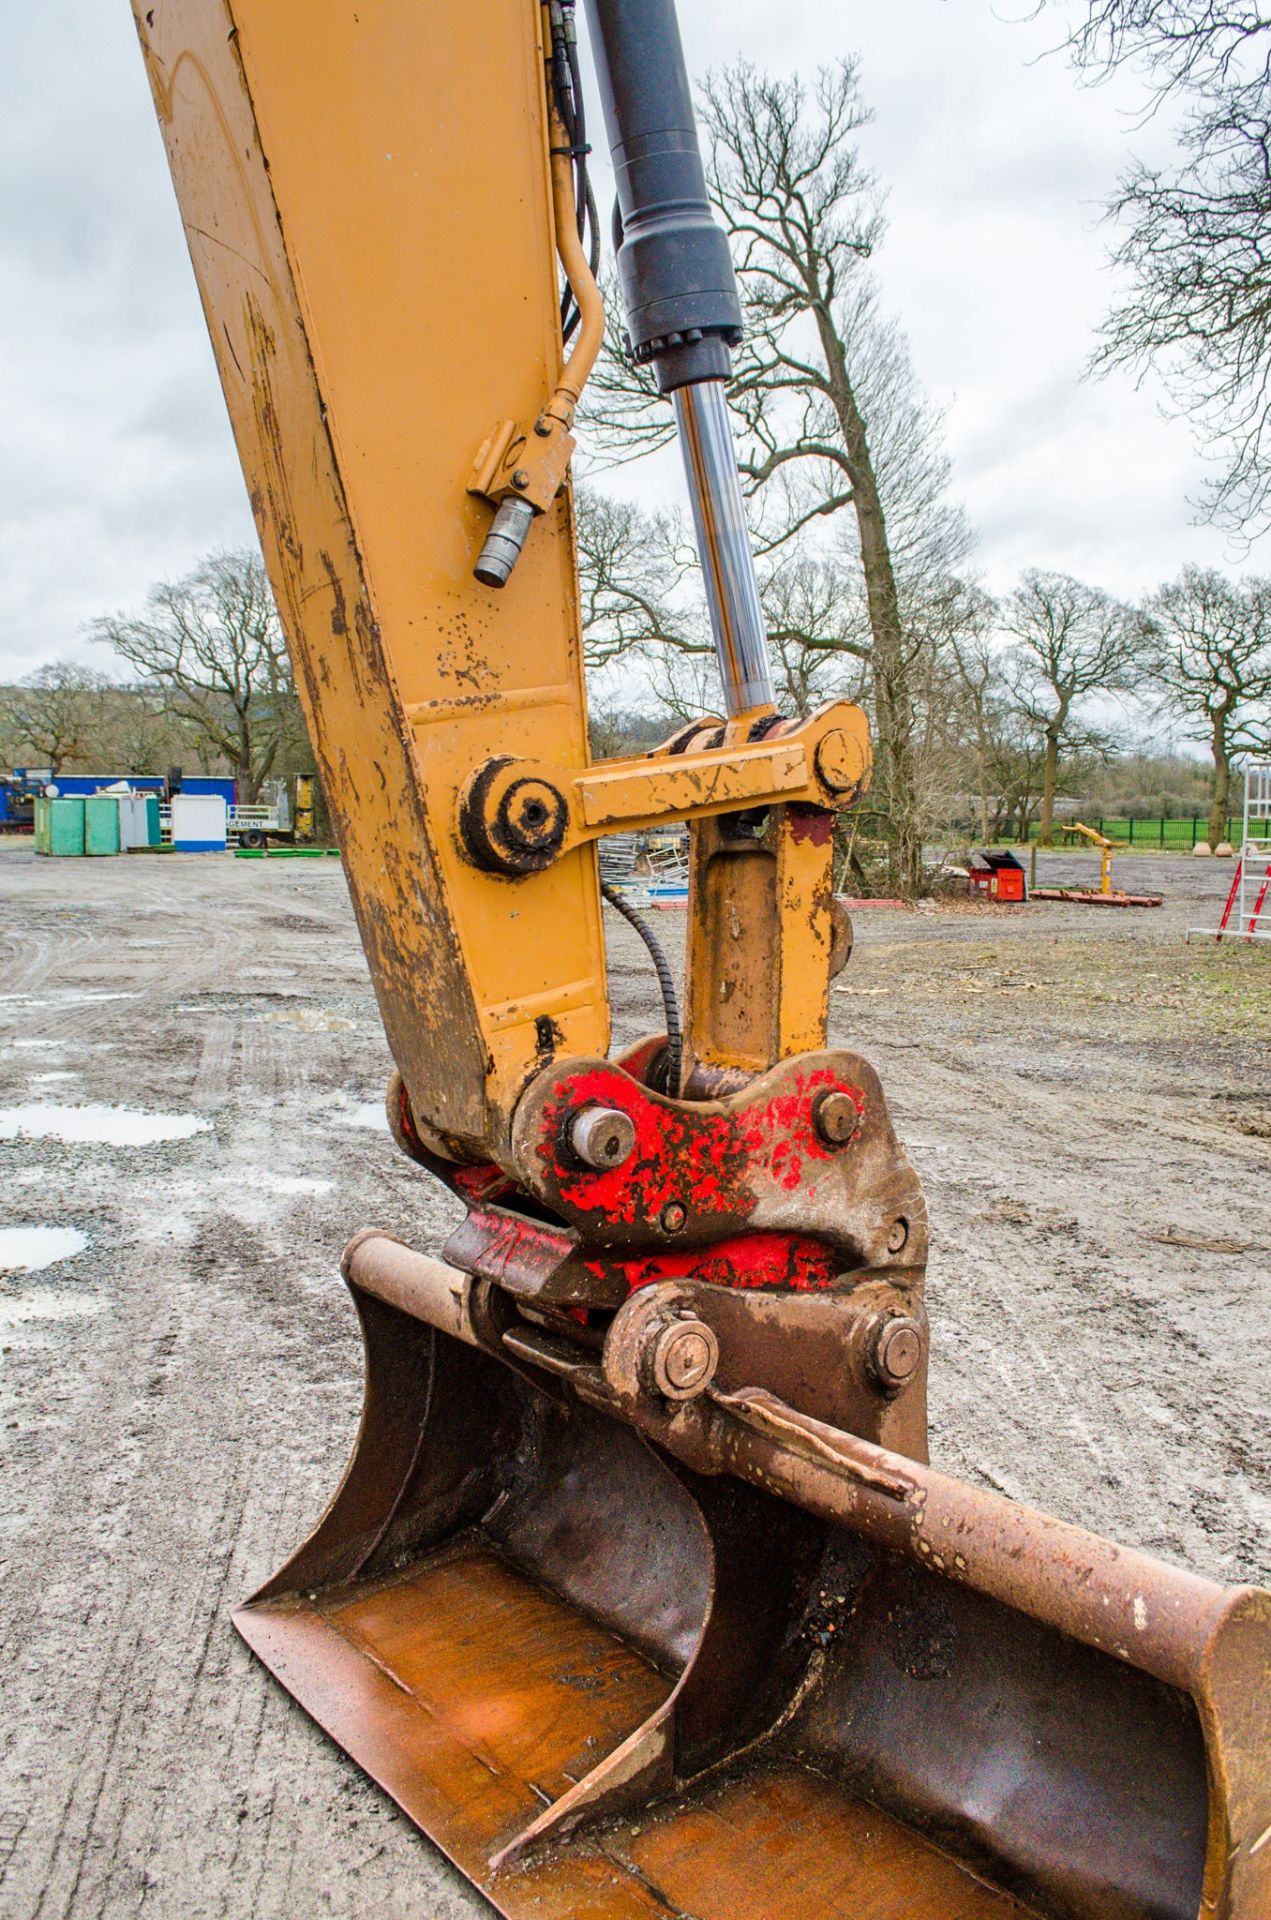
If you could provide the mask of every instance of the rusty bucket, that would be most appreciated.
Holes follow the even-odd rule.
[[[591,1352],[523,1321],[480,1281],[371,1232],[345,1256],[366,1345],[367,1404],[344,1483],[313,1537],[235,1617],[239,1631],[282,1683],[510,1920],[1009,1920],[1265,1920],[1271,1913],[1271,1596],[1180,1572],[810,1419],[762,1391],[709,1392],[677,1405],[648,1392],[643,1358],[666,1304],[656,1287],[632,1297]]]

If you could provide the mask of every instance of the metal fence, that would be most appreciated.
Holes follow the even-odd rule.
[[[1121,818],[1083,814],[1082,821],[1111,839],[1142,850],[1187,851],[1208,837],[1208,814],[1181,817]],[[1243,817],[1236,815],[1227,818],[1224,837],[1237,847],[1243,830]],[[1025,844],[1038,838],[1038,822],[1032,821],[1026,840],[1009,831],[1000,837],[1000,843]],[[1054,845],[1080,850],[1084,843],[1077,837],[1064,835],[1056,822]],[[1250,828],[1271,836],[1271,819],[1260,823],[1250,822]],[[977,832],[971,836],[973,844],[980,838]]]

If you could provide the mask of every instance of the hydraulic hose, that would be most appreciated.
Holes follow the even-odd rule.
[[[637,932],[648,950],[656,971],[662,998],[667,1035],[667,1093],[673,1098],[679,1098],[681,1084],[683,1043],[681,1021],[674,980],[666,954],[651,928],[611,884],[601,883],[602,896]]]

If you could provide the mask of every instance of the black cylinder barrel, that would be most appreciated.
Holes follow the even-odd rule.
[[[741,338],[741,311],[726,237],[714,219],[708,199],[692,103],[673,0],[585,0],[616,182],[623,237],[617,259],[632,349],[638,362],[652,362],[663,394],[702,380],[728,377],[728,348]]]

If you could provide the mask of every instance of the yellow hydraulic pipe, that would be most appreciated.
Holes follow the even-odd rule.
[[[530,423],[502,420],[482,445],[468,489],[494,502],[497,513],[474,570],[477,579],[490,588],[503,588],[516,564],[534,516],[545,512],[563,488],[574,448],[572,428],[577,405],[600,350],[604,329],[603,301],[579,235],[570,136],[554,105],[549,84],[547,95],[550,178],[556,249],[580,314],[577,341],[561,368],[549,399]]]
[[[557,250],[581,317],[577,339],[562,368],[558,383],[543,413],[570,431],[581,394],[598,356],[603,339],[604,323],[603,299],[581,243],[576,218],[573,175],[565,128],[554,111],[550,123],[552,144],[551,171]]]

